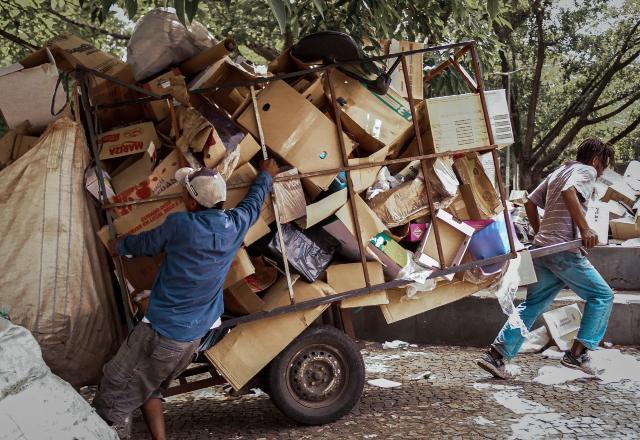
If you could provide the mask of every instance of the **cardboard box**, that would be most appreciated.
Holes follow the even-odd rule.
[[[565,351],[570,349],[579,331],[582,315],[577,304],[572,304],[543,313],[542,317],[548,330],[553,340],[561,351]]]
[[[464,94],[427,99],[426,103],[430,130],[429,134],[431,141],[427,145],[433,148],[433,152],[446,152],[488,146],[489,141],[479,94]],[[514,143],[507,103],[504,90],[485,91],[489,116],[496,144],[501,147]]]
[[[244,280],[247,277],[255,273],[255,269],[245,248],[241,246],[238,250],[231,265],[224,282],[224,289],[229,288]]]
[[[634,218],[630,216],[625,216],[625,217],[613,220],[609,222],[613,239],[624,240],[640,237],[640,220],[637,216]]]
[[[278,204],[280,220],[281,223],[287,223],[305,216],[306,214],[306,203],[305,196],[300,179],[295,179],[281,182],[274,182],[273,187],[274,194]],[[298,175],[298,170],[294,168],[277,174],[276,177],[293,176]]]
[[[173,69],[147,82],[143,87],[152,92],[161,95],[171,95],[176,101],[184,106],[189,106],[189,98],[187,86],[183,77],[178,69]],[[146,104],[147,115],[156,121],[161,121],[169,116],[169,107],[164,99],[159,101],[153,101]]]
[[[99,136],[98,142],[101,149],[100,154],[100,159],[105,160],[128,156],[136,154],[142,154],[147,153],[151,144],[157,148],[161,145],[155,129],[153,122],[145,122],[124,127],[119,128],[103,133]]]
[[[216,85],[255,79],[255,76],[250,73],[226,56],[208,67],[189,83],[189,90],[212,87]],[[247,104],[250,97],[249,87],[237,87],[235,88],[226,88],[201,95],[212,101],[232,116],[243,108]]]
[[[406,57],[409,76],[411,80],[411,88],[413,99],[423,99],[423,85],[424,81],[423,74],[424,65],[423,58],[424,53],[420,53]],[[384,54],[391,54],[408,51],[418,50],[424,48],[424,44],[410,41],[401,41],[393,39],[391,40],[382,40],[381,44]],[[408,98],[407,87],[405,83],[402,65],[400,63],[391,76],[391,88],[404,98]],[[387,68],[391,67],[395,59],[387,59]]]
[[[133,288],[133,292],[141,292],[145,290],[151,290],[155,281],[165,255],[163,254],[151,257],[143,256],[132,258],[122,258],[122,260],[124,275],[127,281]]]
[[[524,206],[528,199],[528,192],[525,190],[512,190],[509,197],[509,201],[515,205]]]
[[[152,229],[163,223],[167,215],[174,212],[186,211],[186,209],[181,197],[182,192],[182,188],[178,183],[174,183],[160,194],[175,194],[177,198],[142,204],[135,208],[125,215],[114,220],[113,223],[118,236],[131,235]],[[98,231],[98,235],[101,240],[106,246],[109,240],[108,226],[105,226]]]
[[[399,267],[405,267],[408,262],[407,251],[401,246],[388,234],[384,232],[380,232],[374,237],[370,239],[371,244],[381,251],[394,261]]]
[[[436,220],[446,267],[450,267],[458,265],[461,261],[467,249],[474,231],[473,227],[454,219],[452,215],[443,210],[438,210],[436,214]],[[432,222],[429,227],[423,240],[415,253],[415,260],[423,266],[437,269],[442,267],[438,254],[434,228]],[[445,275],[445,279],[452,280],[455,274]]]
[[[335,124],[284,81],[273,81],[257,97],[259,111],[266,144],[273,152],[289,164],[295,167],[302,173],[338,168],[342,166],[342,156]],[[238,123],[257,138],[259,137],[252,106],[243,112],[238,119]],[[305,180],[322,191],[328,189],[336,174],[313,177]],[[348,155],[354,147],[354,143],[344,134],[343,137]]]
[[[401,268],[390,258],[370,243],[370,239],[381,232],[387,232],[387,229],[381,221],[359,196],[355,197],[354,201],[357,212],[362,235],[362,240],[363,246],[367,253],[367,260],[380,262],[383,266],[384,275],[388,279],[395,279]],[[325,225],[324,224],[323,229],[339,241],[341,246],[340,254],[351,261],[360,261],[360,256],[355,227],[355,225],[349,204],[344,204],[335,214],[338,219]]]
[[[155,164],[157,156],[156,152],[156,148],[154,144],[150,143],[145,151],[141,154],[136,155],[136,160],[131,163],[127,163],[125,167],[121,169],[120,167],[112,172],[111,183],[117,195],[118,194],[146,180],[151,173]]]
[[[480,284],[476,284],[460,281],[455,281],[451,282],[439,283],[434,290],[408,300],[401,299],[405,294],[405,289],[398,289],[388,290],[388,295],[389,303],[380,307],[386,322],[389,324],[414,316],[461,299],[479,291],[489,285],[491,281]]]
[[[460,192],[465,203],[466,209],[471,219],[476,220],[490,219],[503,211],[503,207],[493,185],[492,184],[483,167],[478,154],[474,152],[454,159],[454,168],[460,182]]]
[[[59,68],[67,72],[71,72],[79,65],[90,68],[122,80],[128,83],[134,83],[133,71],[129,65],[114,56],[96,48],[86,41],[70,33],[63,33],[47,41],[46,46],[54,55]],[[43,48],[22,59],[20,63],[26,67],[30,67],[41,64],[46,55],[46,48]],[[111,88],[113,83],[107,80],[95,76],[91,85],[92,94],[100,94]]]
[[[238,390],[246,384],[317,318],[329,305],[325,304],[312,309],[289,313],[238,325],[233,329],[218,343],[206,351],[205,355],[234,389]],[[301,302],[327,296],[335,293],[329,285],[319,281],[311,284],[300,281],[295,281],[293,287],[296,301]],[[283,278],[267,292],[263,300],[265,304],[263,310],[270,310],[290,303],[286,280]]]
[[[377,151],[385,146],[389,146],[392,150],[410,139],[413,132],[412,116],[408,105],[404,99],[391,89],[384,95],[380,95],[368,89],[358,81],[335,69],[332,77],[337,100],[342,111],[341,118],[344,128],[356,137],[369,136],[373,140],[371,145],[360,141],[359,147],[370,154]],[[330,100],[329,87],[325,84],[325,93]]]
[[[260,311],[264,307],[264,303],[260,297],[255,293],[253,291],[249,285],[243,280],[229,287],[228,289],[224,290],[224,303],[225,311],[237,314],[250,314]]]
[[[88,168],[85,173],[85,186],[88,192],[92,194],[96,199],[100,201],[102,200],[95,166],[94,167]],[[106,194],[106,198],[109,199],[115,196],[115,193],[111,185],[110,178],[109,174],[104,170],[102,171],[104,180]]]
[[[180,168],[177,151],[174,150],[159,163],[147,178],[134,185],[127,188],[116,195],[110,196],[109,203],[120,203],[130,201],[145,199],[162,194],[169,187],[176,183],[175,175],[176,171]],[[122,216],[135,209],[136,205],[129,205],[110,209],[112,213],[116,218]]]
[[[307,229],[319,223],[335,213],[343,206],[347,203],[348,195],[348,190],[345,188],[330,195],[313,204],[305,206],[305,212],[304,217],[296,222],[302,229]]]
[[[587,222],[590,228],[596,232],[598,237],[598,244],[605,245],[608,243],[609,219],[609,203],[598,201],[590,201],[587,212],[586,217]]]
[[[212,65],[231,53],[235,48],[235,43],[232,38],[226,38],[211,47],[210,47],[202,51],[184,62],[180,66],[180,71],[187,75],[194,75],[204,70],[208,67]]]
[[[244,244],[248,246],[270,232],[269,224],[273,222],[275,218],[271,201],[271,196],[266,197],[259,217],[255,224],[248,231],[244,239]],[[227,181],[227,185],[242,184],[250,184],[254,180],[258,173],[250,163],[246,164],[236,169],[232,175]],[[230,189],[227,192],[227,198],[224,204],[224,209],[229,209],[233,208],[239,204],[249,191],[249,187]]]
[[[261,149],[260,145],[256,141],[250,134],[246,134],[236,147],[240,149],[240,156],[236,167],[240,167],[251,160]],[[215,143],[207,147],[204,152],[204,163],[207,168],[215,168],[224,158],[228,151],[226,146],[219,143]]]
[[[41,130],[58,117],[51,114],[52,99],[56,100],[54,110],[57,114],[64,106],[66,102],[66,96],[62,84],[56,91],[56,86],[59,74],[58,70],[51,54],[47,52],[47,60],[42,64],[27,68],[18,63],[0,70],[0,109],[8,127],[13,129],[28,119],[33,130]]]
[[[627,182],[623,181],[621,182],[617,182],[607,188],[605,195],[601,199],[601,201],[605,202],[613,200],[623,203],[630,207],[633,206],[638,196],[638,192],[633,189]]]
[[[620,203],[612,200],[607,203],[609,211],[609,219],[612,220],[624,217],[628,212],[627,208]],[[589,202],[592,203],[594,202]]]
[[[377,166],[375,167],[364,168],[350,171],[350,173],[355,193],[360,193],[366,190],[373,185],[377,177],[378,172],[383,167]],[[353,158],[347,160],[350,166],[380,162],[385,160],[390,153],[390,147],[385,147],[365,158]]]
[[[630,186],[636,191],[640,191],[640,161],[634,160],[629,163],[625,171],[624,176],[626,183]]]
[[[366,287],[364,272],[361,263],[352,263],[348,264],[335,264],[330,266],[327,270],[327,282],[337,293],[341,293]],[[387,294],[386,290],[381,290],[359,296],[345,299],[341,301],[340,308],[351,308],[369,306],[375,305],[388,304]],[[384,283],[383,266],[377,262],[368,262],[367,267],[371,286]]]

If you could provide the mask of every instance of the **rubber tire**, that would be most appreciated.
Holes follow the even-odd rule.
[[[296,422],[305,425],[320,425],[336,421],[351,411],[361,397],[364,385],[365,377],[364,361],[357,345],[351,338],[341,331],[333,327],[321,325],[310,327],[290,343],[269,365],[267,378],[270,397],[275,406],[284,414]],[[306,346],[316,344],[325,344],[340,352],[349,367],[349,375],[346,381],[345,388],[338,400],[328,407],[320,408],[310,408],[301,404],[292,396],[287,383],[287,367],[293,356]]]

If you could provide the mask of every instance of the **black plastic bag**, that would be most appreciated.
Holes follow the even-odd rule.
[[[292,224],[283,224],[282,229],[283,239],[285,243],[287,258],[290,266],[308,282],[314,282],[326,269],[329,265],[335,253],[339,250],[340,246],[339,242],[334,238],[327,234],[322,229],[316,230],[311,229],[303,231]],[[275,234],[269,242],[268,248],[276,257],[282,261],[282,254],[279,241],[278,234]]]

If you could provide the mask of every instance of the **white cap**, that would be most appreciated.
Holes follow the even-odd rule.
[[[200,205],[211,208],[221,201],[226,201],[226,183],[218,171],[207,168],[192,169],[187,166],[176,171],[175,178],[179,182],[186,188],[189,193]]]

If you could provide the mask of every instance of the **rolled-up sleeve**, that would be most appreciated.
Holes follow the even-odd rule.
[[[527,196],[528,200],[535,204],[537,206],[543,209],[545,208],[545,204],[548,186],[549,179],[548,177],[541,182],[535,190]]]

